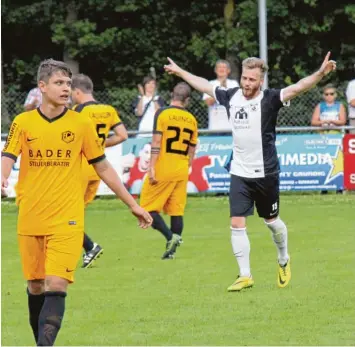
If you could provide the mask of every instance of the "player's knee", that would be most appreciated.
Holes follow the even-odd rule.
[[[270,219],[264,219],[265,224],[267,224],[267,225],[272,223],[278,219],[278,216],[275,217]]]
[[[287,232],[287,229],[285,223],[278,217],[271,219],[264,219],[264,221],[266,225],[273,233],[277,233],[282,232],[286,230]]]
[[[44,280],[29,280],[28,283],[28,289],[29,293],[34,295],[38,295],[43,293],[45,289],[44,282]]]
[[[58,292],[65,292],[67,291],[67,287],[69,283],[68,280],[57,276],[46,276],[45,283],[45,291]]]
[[[246,218],[244,217],[232,217],[231,220],[231,228],[236,229],[245,228],[246,226]]]

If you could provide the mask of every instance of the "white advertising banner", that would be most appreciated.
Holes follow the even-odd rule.
[[[121,178],[123,174],[122,161],[122,145],[117,145],[117,146],[106,148],[105,152],[106,156],[109,161]],[[6,191],[8,197],[16,197],[15,186],[18,180],[19,171],[21,156],[19,156],[13,168],[9,177],[9,185]],[[107,187],[105,183],[101,181],[97,195],[113,195],[113,192]],[[1,152],[5,144],[5,141],[1,141]]]

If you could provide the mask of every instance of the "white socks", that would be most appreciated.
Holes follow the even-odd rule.
[[[231,240],[233,252],[235,256],[239,266],[240,272],[240,276],[245,277],[251,277],[250,262],[250,244],[248,236],[245,228],[231,228]]]
[[[287,262],[289,258],[288,251],[288,245],[287,228],[283,221],[279,218],[278,218],[274,221],[269,223],[265,221],[265,223],[271,231],[273,240],[277,248],[278,256],[278,260],[280,265],[285,265]]]

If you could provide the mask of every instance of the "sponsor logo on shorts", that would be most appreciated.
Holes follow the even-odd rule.
[[[66,272],[68,272],[69,273],[75,271],[73,270],[75,269],[71,270],[67,268],[66,267]]]
[[[71,225],[76,225],[76,221],[69,221],[68,224]]]

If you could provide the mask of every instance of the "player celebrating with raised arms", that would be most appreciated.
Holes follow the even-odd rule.
[[[234,283],[229,287],[227,291],[239,291],[245,288],[252,287],[254,283],[251,273],[249,256],[250,252],[250,245],[246,229],[246,217],[253,215],[255,203],[259,216],[263,218],[271,233],[278,252],[278,273],[277,280],[279,288],[287,286],[291,278],[290,257],[288,252],[287,231],[286,224],[279,218],[279,164],[275,145],[276,135],[276,123],[278,112],[285,103],[313,87],[326,75],[337,68],[335,61],[329,60],[330,52],[328,52],[319,70],[296,83],[282,89],[261,89],[268,67],[262,59],[252,57],[244,60],[242,64],[241,87],[226,89],[214,87],[205,79],[194,75],[182,69],[169,58],[169,64],[165,66],[165,70],[182,78],[194,88],[215,98],[218,103],[226,107],[233,135],[233,155],[230,169],[231,177],[230,196],[231,238],[232,248],[239,267],[239,275]]]
[[[17,157],[21,154],[18,188],[19,193],[18,238],[23,271],[28,284],[27,292],[30,322],[37,345],[42,346],[52,346],[60,328],[64,314],[68,283],[74,282],[74,274],[80,255],[83,242],[84,228],[84,201],[82,185],[82,158],[83,154],[94,167],[99,176],[128,207],[138,220],[140,227],[145,228],[151,226],[152,218],[134,199],[126,190],[115,171],[105,158],[103,148],[92,121],[87,117],[65,107],[70,95],[72,72],[65,63],[49,59],[41,63],[38,70],[37,81],[43,97],[43,101],[39,108],[20,114],[15,117],[2,153],[2,187],[7,187],[7,180]]]
[[[85,115],[91,119],[94,124],[97,133],[100,138],[103,147],[111,147],[121,143],[127,139],[128,135],[125,127],[119,117],[118,113],[114,107],[110,105],[100,103],[95,100],[93,94],[93,83],[89,76],[83,74],[73,75],[72,82],[72,98],[75,104],[74,110]],[[85,207],[94,200],[100,184],[100,179],[93,166],[88,164],[87,160],[83,157],[84,202]],[[83,246],[85,251],[82,268],[89,268],[93,263],[101,254],[103,250],[101,246],[93,242],[91,238],[84,232],[84,239]],[[109,130],[113,130],[114,134],[108,138]]]
[[[169,107],[165,107],[158,110],[155,115],[153,130],[153,136],[151,146],[151,157],[148,172],[142,187],[140,204],[145,210],[149,211],[153,219],[152,227],[162,233],[166,239],[166,249],[161,259],[168,259],[173,258],[177,247],[181,241],[181,236],[183,229],[183,218],[187,197],[187,189],[189,169],[194,156],[198,133],[197,122],[194,116],[185,109],[189,101],[191,90],[188,84],[183,82],[176,85],[172,94],[172,100]],[[171,224],[169,228],[159,213],[163,211],[170,216]]]

